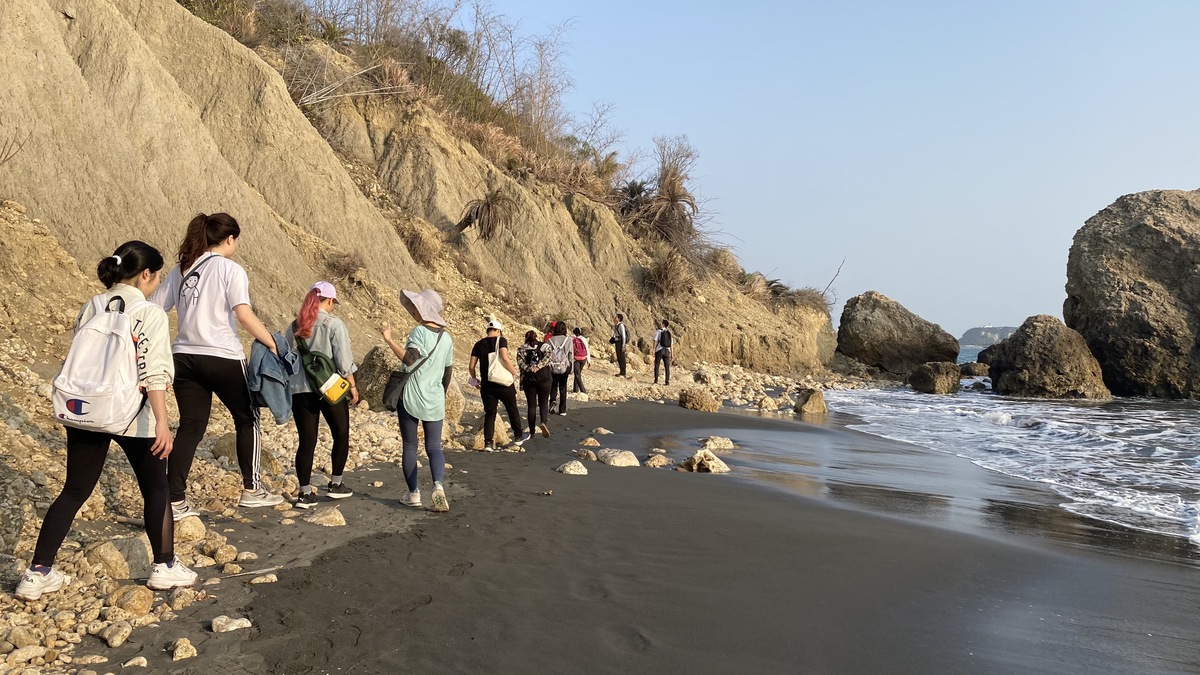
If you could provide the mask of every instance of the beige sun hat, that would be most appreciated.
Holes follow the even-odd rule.
[[[415,310],[422,321],[435,323],[443,327],[447,323],[440,313],[443,308],[443,302],[439,294],[431,288],[418,292],[402,290],[402,296]]]

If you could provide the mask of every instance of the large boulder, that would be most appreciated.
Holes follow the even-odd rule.
[[[393,371],[399,369],[401,362],[387,345],[374,346],[369,350],[359,366],[355,375],[355,379],[361,399],[367,402],[370,410],[377,411],[384,410],[382,400],[383,392],[388,379]]]
[[[948,362],[930,362],[920,366],[910,375],[908,382],[915,391],[932,394],[950,394],[958,391],[960,384],[960,369],[957,364]]]
[[[822,390],[810,388],[800,390],[797,394],[793,409],[795,412],[804,415],[822,415],[828,412],[828,410]]]
[[[976,362],[964,363],[959,365],[959,369],[961,377],[986,377],[990,375],[990,370],[987,364],[978,361]]]
[[[688,387],[681,391],[679,397],[679,405],[684,408],[706,412],[717,412],[720,408],[720,404],[707,389],[699,387]]]
[[[906,376],[926,362],[956,362],[959,350],[958,341],[939,326],[923,319],[893,300],[875,291],[869,291],[847,301],[842,313],[838,333],[838,351],[869,366],[877,367],[894,374]]]
[[[1088,220],[1075,236],[1068,259],[1066,293],[1063,315],[1067,325],[1082,335],[1101,366],[1106,385],[1116,395],[1173,398],[1200,398],[1200,350],[1196,346],[1200,330],[1200,259],[1200,191],[1153,191],[1124,196]]]
[[[1039,398],[1107,399],[1111,396],[1102,379],[1100,366],[1082,336],[1051,315],[1039,315],[1028,318],[1011,337],[990,349],[991,373],[994,391],[1000,394]]]

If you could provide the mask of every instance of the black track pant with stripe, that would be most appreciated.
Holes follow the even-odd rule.
[[[180,414],[180,422],[173,449],[168,459],[168,478],[171,502],[175,502],[185,499],[188,477],[197,447],[204,435],[210,418],[213,394],[222,402],[232,415],[236,433],[236,454],[245,490],[259,489],[261,450],[258,410],[253,406],[247,383],[244,361],[213,356],[189,354],[174,354],[175,376],[173,387]]]

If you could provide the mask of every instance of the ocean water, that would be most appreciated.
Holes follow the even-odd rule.
[[[962,346],[957,361],[959,364],[972,362],[976,361],[979,353],[983,349],[978,347]]]
[[[829,408],[858,418],[848,427],[877,436],[907,442],[936,452],[961,458],[990,471],[1045,486],[1061,497],[1061,507],[1080,516],[1142,531],[1200,542],[1200,402],[1123,399],[1105,403],[1025,400],[967,391],[951,396],[929,396],[906,390],[826,391]]]

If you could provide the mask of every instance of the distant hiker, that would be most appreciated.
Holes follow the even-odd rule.
[[[167,467],[174,520],[200,514],[186,499],[187,481],[196,451],[209,422],[214,392],[229,411],[235,424],[237,460],[244,484],[238,507],[270,507],[284,502],[283,496],[266,492],[261,483],[261,433],[258,413],[247,384],[245,353],[236,326],[240,326],[277,355],[275,340],[252,310],[245,269],[230,259],[238,251],[241,231],[239,223],[229,214],[197,215],[190,223],[178,251],[178,263],[150,299],[168,312],[174,307],[178,315],[177,334],[173,344],[175,379],[173,387],[181,418],[175,446]]]
[[[551,320],[546,326],[544,331],[543,342],[549,342],[550,338],[554,335],[554,331],[555,327],[558,323],[558,321]]]
[[[673,337],[667,319],[662,319],[660,328],[654,334],[654,383],[657,384],[659,379],[659,364],[663,364],[665,372],[665,384],[669,386],[672,360]]]
[[[590,346],[580,327],[575,327],[573,333],[572,344],[574,360],[573,361],[573,391],[577,393],[587,393],[586,387],[582,380],[582,372],[585,367],[590,369]]]
[[[620,313],[615,315],[613,335],[610,339],[610,344],[613,344],[616,352],[616,357],[619,369],[618,377],[627,377],[626,371],[627,367],[626,347],[630,340],[629,332],[624,323],[624,315]]]
[[[550,398],[550,413],[565,416],[567,411],[567,401],[568,381],[572,372],[574,360],[574,346],[572,338],[567,335],[567,323],[559,321],[555,324],[551,338],[547,342],[550,348],[550,367],[552,383]]]
[[[61,588],[70,579],[51,567],[79,509],[88,500],[100,478],[110,445],[114,440],[129,459],[143,499],[143,519],[154,562],[147,585],[158,590],[194,585],[198,575],[179,562],[174,553],[174,526],[169,507],[167,464],[173,445],[165,396],[174,376],[168,321],[162,309],[145,299],[159,286],[164,259],[158,250],[140,241],[129,241],[99,263],[96,275],[108,290],[92,298],[80,311],[75,322],[75,336],[62,373],[53,381],[56,410],[61,397],[65,409],[56,416],[66,425],[66,477],[62,490],[46,512],[31,562],[14,592],[17,598],[32,601]],[[115,385],[123,390],[102,391]]]
[[[518,350],[517,360],[521,375],[521,386],[527,400],[527,419],[530,431],[537,425],[544,437],[549,438],[550,434],[547,422],[549,401],[552,384],[552,377],[550,369],[550,351],[548,343],[538,341],[536,331],[530,330],[525,335],[525,341]]]
[[[317,496],[310,484],[320,417],[324,417],[332,436],[330,481],[325,494],[332,499],[342,499],[352,496],[353,492],[344,484],[343,477],[349,454],[350,416],[349,407],[358,403],[359,395],[354,376],[355,367],[347,327],[343,321],[332,314],[338,305],[337,292],[331,283],[320,281],[315,284],[306,295],[295,320],[285,332],[285,338],[311,365],[299,369],[291,378],[292,407],[299,439],[295,459],[295,465],[300,494],[295,504],[297,508],[306,509],[318,504]],[[345,379],[340,387],[334,386],[323,393],[317,379],[327,382]],[[326,374],[314,362],[325,365]]]
[[[453,367],[453,341],[442,316],[443,302],[439,294],[430,288],[420,292],[402,290],[401,303],[418,325],[411,330],[403,347],[393,340],[390,324],[385,324],[381,331],[385,342],[402,362],[401,373],[407,375],[399,396],[396,407],[402,439],[402,465],[408,492],[401,500],[404,505],[418,507],[422,505],[417,472],[418,424],[423,428],[426,452],[433,480],[432,511],[444,512],[450,510],[443,483],[445,464],[442,443],[447,391],[451,382]]]
[[[512,429],[514,445],[520,446],[531,437],[529,432],[522,432],[520,413],[517,404],[515,382],[519,374],[510,354],[507,341],[503,334],[503,326],[500,321],[493,319],[487,323],[485,336],[473,346],[468,365],[472,384],[479,387],[485,413],[484,422],[484,452],[494,452],[495,425],[499,404],[503,403]]]

